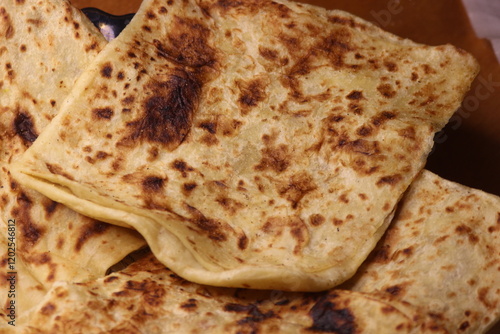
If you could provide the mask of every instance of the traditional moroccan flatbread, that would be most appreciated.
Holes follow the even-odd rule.
[[[406,194],[392,224],[370,257],[351,281],[345,287],[355,291],[368,292],[377,292],[389,299],[412,303],[421,315],[429,315],[441,321],[448,333],[484,333],[500,319],[500,198],[492,195],[445,180],[425,170],[412,185]]]
[[[73,333],[212,333],[313,333],[377,334],[396,333],[445,333],[433,318],[418,315],[411,305],[393,301],[389,303],[371,294],[340,290],[334,290],[322,293],[287,293],[279,291],[260,291],[221,288],[199,285],[184,280],[167,269],[152,257],[148,256],[125,270],[92,282],[77,284],[59,283],[52,288],[35,312],[29,325],[23,328],[22,333],[52,333],[56,332]]]
[[[451,45],[432,47],[401,39],[349,14],[283,0],[199,1],[145,0],[130,25],[100,53],[74,87],[61,112],[26,153],[15,169],[22,183],[94,219],[134,228],[143,235],[158,259],[183,278],[203,284],[231,287],[316,291],[331,288],[352,276],[387,228],[401,195],[424,165],[435,134],[456,110],[479,68],[473,57]]]
[[[0,224],[0,232],[2,233],[0,237],[0,290],[2,293],[0,296],[0,333],[13,333],[16,327],[26,325],[35,308],[45,296],[50,286],[44,282],[40,282],[31,271],[22,258],[16,255],[15,239],[9,236],[9,225],[8,224]]]
[[[9,242],[14,243],[16,262],[12,271],[18,273],[16,293],[17,325],[22,321],[21,315],[26,314],[30,307],[37,304],[41,295],[57,280],[81,281],[104,276],[108,268],[136,249],[144,245],[144,241],[137,232],[110,225],[81,215],[20,184],[10,173],[11,164],[32,144],[55,115],[69,93],[75,81],[106,43],[102,36],[82,13],[63,0],[37,1],[9,1],[0,3],[0,212],[2,232],[0,248],[2,259],[0,272],[3,279],[7,274],[6,256],[9,248],[5,239],[11,231],[15,237]],[[8,323],[5,307],[10,300],[2,288],[0,296],[0,327],[12,328]],[[7,283],[2,279],[1,286]]]
[[[72,284],[62,282],[54,286],[41,303],[33,311],[30,322],[22,333],[50,333],[56,331],[84,333],[134,332],[140,330],[147,333],[350,333],[465,333],[474,334],[483,333],[499,319],[499,294],[500,278],[498,253],[500,224],[500,198],[447,181],[428,171],[423,171],[405,195],[394,219],[380,243],[352,280],[336,289],[319,293],[298,293],[219,288],[195,284],[184,280],[166,268],[151,255],[146,255],[126,269],[91,282]]]

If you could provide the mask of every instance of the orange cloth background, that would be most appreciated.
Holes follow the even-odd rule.
[[[399,0],[302,0],[302,1],[331,9],[335,8],[345,10],[371,21],[385,29],[398,35],[419,42],[432,45],[450,43],[469,51],[480,61],[482,70],[466,98],[462,112],[458,113],[437,139],[436,148],[429,158],[427,168],[448,179],[495,194],[500,196],[500,66],[488,41],[477,37],[472,28],[461,0]],[[135,12],[142,0],[121,1],[117,0],[71,0],[74,5],[80,8],[89,7],[96,7],[115,15],[125,14]]]

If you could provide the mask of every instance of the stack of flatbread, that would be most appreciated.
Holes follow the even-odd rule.
[[[86,17],[66,1],[9,1],[0,3],[0,202],[1,229],[0,238],[0,306],[0,328],[13,328],[8,322],[18,325],[30,317],[29,310],[35,306],[56,281],[84,281],[102,277],[109,268],[133,251],[143,246],[145,241],[137,232],[111,225],[82,215],[21,184],[20,180],[12,175],[12,164],[20,159],[21,155],[37,138],[56,114],[70,92],[76,80],[89,66],[107,42]],[[14,301],[15,317],[8,308]]]
[[[86,19],[63,0],[49,0],[43,12],[27,0],[0,6],[2,17],[0,50],[5,67],[1,101],[3,219],[7,236],[8,220],[16,220],[18,288],[17,330],[24,333],[106,333],[110,332],[153,333],[215,332],[444,333],[479,333],[487,331],[500,317],[500,198],[441,179],[423,169],[435,135],[455,113],[479,69],[471,55],[450,45],[431,47],[404,40],[352,15],[285,0],[145,0],[127,28],[108,45]],[[129,267],[104,275],[110,266],[146,243],[150,247]],[[3,294],[0,330],[10,331],[8,304],[14,299]],[[2,258],[2,274],[8,275],[9,252]],[[29,302],[21,287],[37,292]]]

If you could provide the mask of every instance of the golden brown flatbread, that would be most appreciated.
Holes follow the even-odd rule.
[[[29,325],[21,333],[50,333],[54,332],[77,333],[237,333],[339,333],[347,334],[418,333],[445,333],[438,323],[430,317],[420,316],[411,305],[394,301],[388,302],[374,295],[343,290],[336,290],[320,293],[288,293],[280,291],[263,291],[221,288],[199,285],[184,280],[167,269],[152,256],[147,256],[126,269],[96,281],[78,284],[61,283],[54,286],[36,310]]]
[[[484,333],[500,319],[500,197],[492,195],[445,180],[430,172],[424,171],[411,186],[405,196],[392,224],[368,260],[361,267],[357,274],[345,287],[355,291],[368,292],[376,292],[387,299],[411,303],[416,307],[419,315],[428,315],[440,320],[444,325],[448,333]]]
[[[101,52],[74,87],[63,109],[15,168],[23,183],[74,209],[96,219],[124,226],[131,226],[143,235],[158,259],[182,277],[195,282],[219,286],[312,291],[328,289],[351,277],[387,228],[398,200],[425,163],[435,132],[443,126],[459,105],[478,69],[474,58],[453,46],[425,46],[401,39],[349,14],[286,1],[173,1],[145,0],[131,24]]]
[[[144,241],[136,232],[107,224],[81,215],[20,184],[10,173],[11,164],[31,145],[55,115],[69,93],[75,81],[106,43],[102,36],[81,12],[64,0],[30,1],[9,1],[0,3],[0,213],[1,221],[0,250],[1,262],[0,327],[12,328],[8,323],[6,307],[11,300],[15,300],[17,309],[17,326],[22,323],[22,317],[57,280],[78,281],[102,277],[110,267],[132,251],[144,245]],[[10,298],[4,289],[9,283],[2,278],[12,275],[7,272],[17,272],[15,298]],[[14,269],[10,268],[9,258],[15,260]],[[7,256],[12,248],[16,250],[14,256]]]
[[[381,241],[353,279],[335,289],[318,293],[299,293],[220,288],[200,285],[186,281],[168,269],[149,253],[126,269],[95,281],[76,284],[61,283],[54,287],[34,310],[25,333],[49,333],[55,330],[76,333],[98,333],[143,331],[149,333],[340,333],[348,334],[405,333],[485,333],[499,318],[499,295],[500,277],[499,266],[500,198],[443,179],[428,171],[423,171],[412,184],[399,206],[397,214]]]
[[[27,324],[30,317],[35,308],[43,299],[50,287],[45,280],[39,281],[36,273],[32,273],[29,266],[25,262],[22,257],[17,255],[15,233],[12,233],[10,237],[8,233],[16,230],[8,227],[13,226],[7,222],[7,224],[0,224],[0,231],[2,234],[0,237],[0,290],[2,293],[0,297],[0,333],[13,333],[17,326],[22,326]],[[57,271],[67,271],[68,267]]]

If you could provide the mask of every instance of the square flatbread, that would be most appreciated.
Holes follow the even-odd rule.
[[[15,167],[22,183],[95,219],[134,228],[144,236],[157,258],[179,275],[191,281],[219,286],[314,291],[331,288],[351,277],[388,227],[398,200],[421,169],[432,146],[434,133],[442,128],[459,105],[479,68],[472,56],[452,46],[429,47],[399,38],[349,14],[286,1],[255,0],[229,1],[176,1],[146,0],[131,23],[114,41],[107,45],[75,85],[61,112]]]

